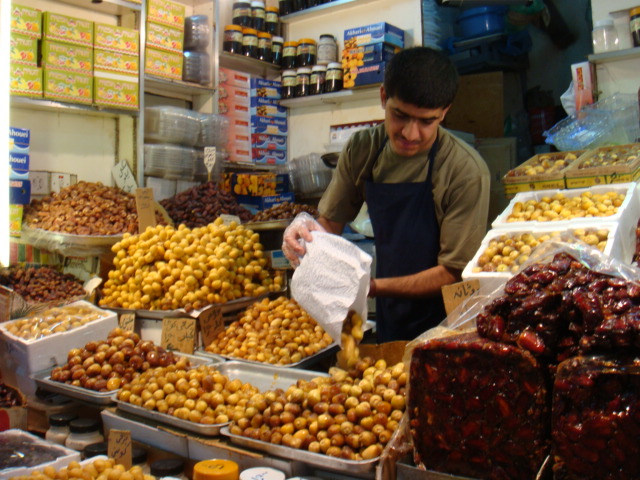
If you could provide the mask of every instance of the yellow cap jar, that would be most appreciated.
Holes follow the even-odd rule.
[[[200,461],[193,467],[193,480],[239,480],[239,469],[238,464],[230,460],[218,459]]]

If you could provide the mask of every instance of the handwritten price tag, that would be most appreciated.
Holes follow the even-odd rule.
[[[146,228],[150,226],[152,227],[156,225],[155,216],[155,202],[152,188],[138,188],[135,192],[137,215],[138,213],[138,228],[140,233],[144,232]]]
[[[123,465],[127,470],[131,468],[132,464],[132,452],[131,433],[130,431],[111,429],[109,433],[108,442],[108,456],[114,459],[119,464]]]
[[[165,318],[162,323],[161,346],[166,349],[171,350],[176,350],[184,353],[193,354],[195,348],[196,330],[196,319],[192,318]]]
[[[480,287],[479,280],[475,279],[475,280],[464,281],[442,287],[442,291],[445,308],[447,315],[451,313],[459,304],[476,293]]]
[[[217,158],[217,151],[216,147],[204,147],[204,164],[207,169],[208,173],[208,180],[211,181],[211,176],[213,169],[216,164]]]
[[[201,313],[198,318],[198,320],[202,337],[202,341],[205,346],[210,345],[216,338],[219,332],[224,329],[224,323],[221,309],[218,305],[213,305]]]
[[[134,175],[129,165],[125,160],[121,160],[112,168],[111,172],[117,186],[128,193],[133,193],[138,186]]]
[[[133,332],[135,328],[135,314],[131,313],[124,313],[120,315],[119,322],[120,327],[124,330]]]

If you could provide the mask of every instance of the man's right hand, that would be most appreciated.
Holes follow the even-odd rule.
[[[326,231],[312,216],[305,212],[296,216],[292,222],[285,230],[283,238],[282,251],[291,264],[295,267],[299,265],[301,257],[306,253],[305,243],[312,241],[311,231]]]

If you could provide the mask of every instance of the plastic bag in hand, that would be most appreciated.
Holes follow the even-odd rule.
[[[325,232],[325,230],[309,213],[303,212],[296,216],[292,222],[285,230],[283,237],[283,243],[282,248],[283,252],[286,257],[295,268],[300,264],[300,258],[306,253],[305,242],[310,242],[312,239],[310,231],[320,231]]]

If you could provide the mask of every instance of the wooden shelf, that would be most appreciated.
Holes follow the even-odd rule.
[[[368,100],[379,99],[379,85],[376,84],[369,87],[365,87],[356,89],[347,89],[332,93],[282,100],[278,103],[282,106],[290,108],[294,108],[326,104],[340,104],[346,102],[352,102],[362,100]]]
[[[592,54],[588,56],[588,60],[592,63],[597,64],[601,64],[614,62],[623,60],[636,59],[640,59],[640,47],[633,48],[615,51],[600,53],[596,54]]]
[[[323,4],[287,15],[280,17],[280,21],[283,23],[288,23],[318,16],[327,13],[334,14],[349,7],[363,5],[374,2],[379,0],[336,0]]]
[[[165,79],[149,75],[145,75],[144,80],[144,89],[146,93],[150,93],[171,98],[177,98],[192,102],[193,96],[204,95],[212,95],[216,89],[209,87],[200,85],[193,83],[184,82],[176,80]]]
[[[68,113],[75,113],[85,115],[116,117],[124,115],[137,117],[140,113],[136,110],[125,110],[102,108],[96,106],[61,102],[44,99],[32,98],[17,96],[11,96],[11,107],[23,108],[31,110],[44,111],[54,111]]]
[[[223,67],[242,71],[254,75],[258,75],[264,77],[272,77],[280,74],[281,70],[280,66],[254,58],[222,51],[219,56],[219,64]]]

